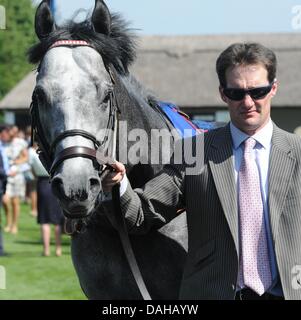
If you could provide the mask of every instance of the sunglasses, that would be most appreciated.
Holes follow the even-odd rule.
[[[239,101],[243,100],[247,93],[253,100],[257,100],[265,97],[271,90],[274,83],[273,81],[272,83],[267,86],[259,87],[251,89],[246,89],[248,90],[237,88],[223,88],[223,92],[227,98],[231,99],[229,100]]]

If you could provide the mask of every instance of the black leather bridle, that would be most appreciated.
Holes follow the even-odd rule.
[[[51,144],[48,143],[42,126],[40,121],[39,108],[35,90],[33,93],[30,109],[32,124],[32,142],[36,141],[39,147],[38,152],[39,158],[51,177],[52,177],[57,168],[64,160],[77,157],[81,157],[91,159],[95,168],[100,171],[100,165],[96,159],[97,150],[101,147],[103,148],[108,140],[108,133],[112,130],[116,130],[115,125],[117,115],[120,111],[115,93],[115,83],[114,72],[117,72],[111,64],[107,69],[114,87],[110,94],[109,105],[110,108],[108,121],[104,137],[102,141],[97,140],[95,136],[86,131],[79,129],[67,130],[61,133],[55,138]],[[83,146],[72,146],[64,149],[55,156],[55,150],[59,142],[70,136],[80,136],[93,142],[94,148],[91,148]],[[67,46],[71,47],[80,46],[88,46],[89,44],[84,41],[65,40],[67,41],[59,41],[53,44],[49,49],[60,46]]]

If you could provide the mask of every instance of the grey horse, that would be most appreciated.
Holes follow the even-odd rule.
[[[170,131],[173,127],[157,108],[157,102],[128,71],[128,67],[135,60],[135,47],[134,38],[123,19],[117,14],[111,14],[103,1],[95,0],[95,7],[90,19],[80,23],[71,21],[59,27],[55,24],[49,5],[49,1],[42,1],[37,9],[35,21],[35,31],[40,41],[29,50],[29,60],[33,63],[39,63],[36,85],[33,94],[33,117],[35,132],[39,138],[41,159],[50,173],[52,188],[68,220],[74,221],[83,227],[72,234],[72,260],[83,291],[89,299],[142,299],[124,254],[118,234],[111,222],[114,212],[104,212],[102,207],[101,172],[103,166],[98,164],[91,155],[98,146],[108,150],[113,140],[103,138],[106,130],[115,128],[117,113],[119,122],[127,123],[127,133],[134,129],[144,130],[149,138],[153,129],[164,129]],[[186,218],[185,212],[158,229],[153,229],[147,235],[129,236],[143,277],[152,299],[177,299],[187,252],[187,237]],[[162,168],[162,163],[151,164],[149,153],[151,143],[150,138],[146,144],[147,154],[138,156],[138,161],[126,163],[129,180],[133,186],[139,188]],[[135,150],[135,141],[128,141],[120,147],[120,134],[116,139],[116,157],[123,157],[127,152]],[[112,111],[112,98],[118,101],[118,110]]]

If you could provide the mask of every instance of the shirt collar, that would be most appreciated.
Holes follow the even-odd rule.
[[[268,123],[260,130],[252,136],[256,141],[266,149],[268,149],[270,145],[272,137],[273,131],[273,125],[271,119],[270,119]],[[247,138],[251,137],[239,129],[231,122],[230,123],[230,129],[233,145],[235,149],[239,148],[242,142],[244,142]]]

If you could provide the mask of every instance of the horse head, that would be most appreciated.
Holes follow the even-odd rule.
[[[53,192],[59,200],[66,216],[70,218],[81,218],[89,215],[96,206],[101,187],[100,172],[102,167],[96,160],[96,151],[99,147],[107,148],[108,137],[107,132],[113,129],[116,110],[114,103],[114,81],[111,70],[120,73],[127,73],[127,67],[133,58],[133,42],[127,34],[123,34],[118,28],[118,16],[112,16],[103,0],[96,0],[94,10],[90,20],[78,24],[71,22],[66,26],[58,27],[55,23],[49,5],[49,1],[43,1],[38,7],[35,18],[35,30],[40,42],[30,49],[29,55],[30,61],[34,63],[39,63],[36,85],[33,95],[32,116],[34,129],[40,148],[40,158],[50,174]]]

